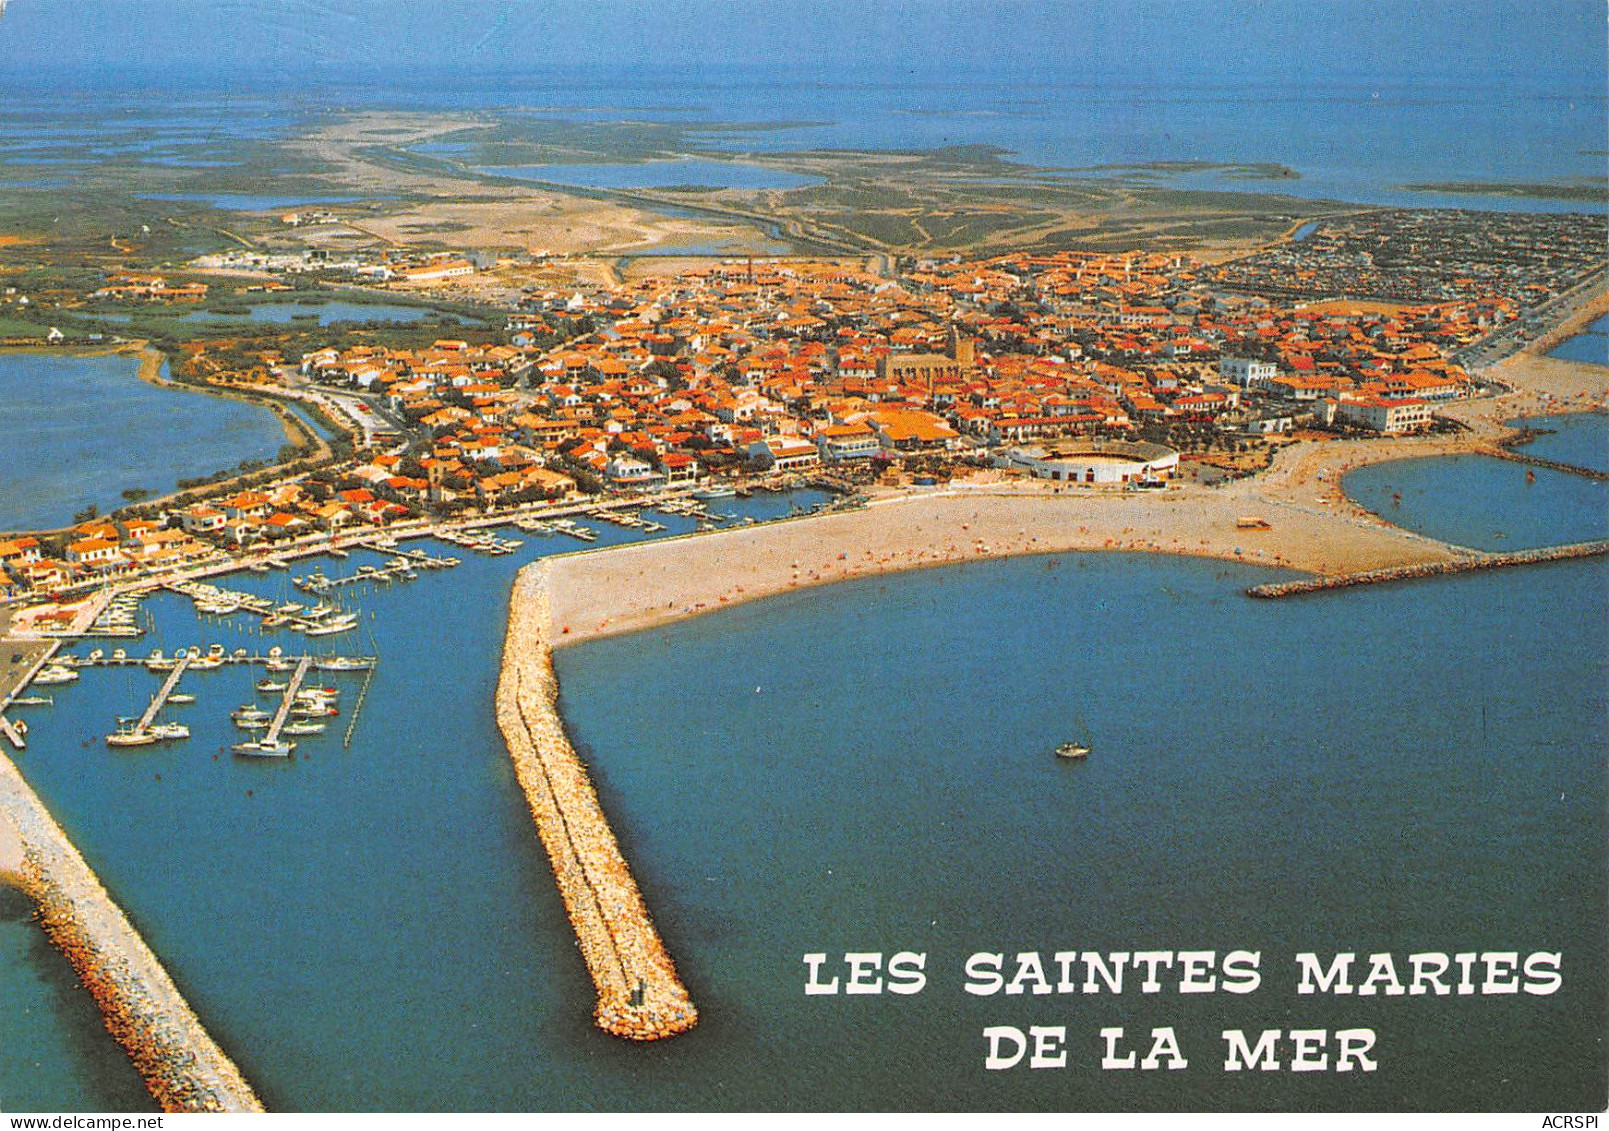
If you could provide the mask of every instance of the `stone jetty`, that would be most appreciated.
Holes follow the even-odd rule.
[[[1486,452],[1494,457],[1518,463],[1552,470],[1575,475],[1598,481],[1609,481],[1609,472],[1581,466],[1576,464],[1539,457],[1515,450],[1505,445],[1499,445]]]
[[[160,1107],[169,1112],[260,1112],[265,1110],[235,1065],[209,1036],[156,957],[98,881],[94,874],[9,759],[0,755],[0,880],[24,891],[37,902],[39,921],[64,953],[99,1006],[109,1031],[124,1046]]]
[[[1453,560],[1432,562],[1258,585],[1247,589],[1247,595],[1258,598],[1277,598],[1355,586],[1603,555],[1609,552],[1609,541],[1590,542],[1503,553],[1483,553]]]
[[[497,701],[498,720],[597,993],[595,1023],[606,1032],[629,1040],[650,1041],[672,1037],[696,1026],[698,1014],[660,938],[599,803],[587,771],[566,736],[557,708],[558,685],[553,671],[547,561],[524,566],[515,582]]]

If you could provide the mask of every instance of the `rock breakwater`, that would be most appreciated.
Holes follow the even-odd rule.
[[[18,887],[37,901],[40,922],[53,941],[64,952],[100,1009],[108,1029],[129,1054],[155,1099],[166,1112],[259,1112],[265,1110],[236,1066],[209,1036],[160,963],[8,758],[0,755],[0,825],[9,826],[0,839],[10,849],[0,879]]]
[[[1247,595],[1258,598],[1277,598],[1355,586],[1603,555],[1609,552],[1609,541],[1590,542],[1503,553],[1486,553],[1460,559],[1364,571],[1253,586],[1247,590]]]
[[[697,1012],[661,940],[598,801],[587,771],[567,738],[557,708],[558,687],[552,664],[548,563],[538,562],[521,569],[514,587],[497,702],[498,720],[597,994],[595,1022],[602,1030],[629,1040],[650,1041],[675,1036],[697,1025]]]

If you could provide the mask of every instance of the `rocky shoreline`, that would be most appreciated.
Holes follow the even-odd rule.
[[[497,702],[498,720],[596,991],[595,1024],[604,1031],[629,1040],[650,1041],[672,1037],[696,1026],[698,1014],[656,930],[583,765],[566,736],[557,709],[558,686],[552,665],[547,562],[537,562],[521,570],[514,587]]]
[[[1245,590],[1250,597],[1273,599],[1322,591],[1372,584],[1604,555],[1609,552],[1609,541],[1583,543],[1502,553],[1485,553],[1455,560],[1364,571],[1253,586]]]
[[[0,755],[0,821],[10,826],[12,847],[21,855],[0,871],[0,881],[11,883],[37,901],[40,924],[69,960],[100,1009],[108,1029],[127,1052],[164,1112],[262,1112],[263,1106],[233,1062],[209,1036],[157,958],[112,899],[9,759]]]

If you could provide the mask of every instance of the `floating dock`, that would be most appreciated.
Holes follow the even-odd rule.
[[[696,1026],[698,1014],[656,930],[583,765],[566,736],[557,709],[558,688],[552,665],[546,561],[523,567],[515,583],[497,701],[497,717],[596,991],[595,1024],[605,1032],[630,1040],[651,1041],[676,1036]]]
[[[187,652],[178,658],[173,668],[133,729],[133,734],[144,735],[149,731],[155,719],[175,689],[192,659]]]
[[[350,715],[348,723],[343,736],[343,748],[350,748],[353,735],[362,709],[374,677],[375,665],[370,665],[365,674],[364,680]]]
[[[1455,560],[1386,568],[1253,586],[1246,591],[1250,597],[1272,599],[1364,585],[1604,555],[1609,552],[1609,540],[1502,553],[1485,553]]]
[[[280,733],[288,718],[302,684],[313,663],[313,657],[302,657],[284,691],[282,701],[277,710],[262,741],[264,746],[273,746],[279,741]]]
[[[374,665],[376,657],[357,657],[302,655],[286,655],[278,652],[262,653],[249,653],[241,649],[233,653],[206,657],[220,665],[259,665],[288,670],[305,659],[317,666],[324,663],[345,661],[353,664],[353,668],[332,670],[356,670]],[[111,667],[149,667],[152,656],[115,655],[109,656],[64,656],[55,661],[61,665],[78,668]],[[171,659],[177,659],[184,653],[176,652]]]
[[[364,540],[352,540],[346,544],[351,547],[362,548],[404,559],[415,566],[428,569],[449,568],[457,564],[457,560],[444,556],[433,556],[423,550],[412,550],[395,545],[394,539],[389,546],[383,542]]]
[[[336,619],[333,605],[322,615],[280,612],[272,600],[252,594],[228,590],[201,582],[178,581],[167,583],[162,587],[187,597],[196,604],[198,612],[209,615],[227,616],[241,613],[260,617],[266,627],[289,627],[310,635],[332,635],[331,622]],[[357,626],[354,618],[347,629]]]

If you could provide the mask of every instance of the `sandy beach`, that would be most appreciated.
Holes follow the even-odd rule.
[[[1243,492],[1192,489],[1151,496],[1124,494],[1057,494],[1025,485],[883,498],[864,509],[750,529],[737,529],[556,560],[552,577],[554,639],[558,644],[635,630],[788,590],[898,571],[1020,554],[1086,550],[1151,551],[1243,560],[1321,574],[1446,560],[1454,552],[1440,544],[1381,524],[1291,502],[1247,498]],[[1270,530],[1238,530],[1235,521],[1241,516],[1265,518]]]
[[[1268,471],[1219,487],[1176,485],[1155,494],[1055,488],[1043,481],[960,484],[944,491],[885,493],[865,509],[754,528],[741,528],[554,559],[551,576],[552,638],[557,645],[637,630],[794,589],[912,569],[1020,554],[1077,551],[1162,552],[1244,561],[1322,576],[1454,560],[1471,552],[1398,528],[1346,499],[1340,486],[1343,473],[1374,462],[1493,450],[1509,430],[1503,422],[1524,413],[1601,409],[1609,398],[1609,368],[1550,359],[1529,350],[1503,362],[1496,372],[1515,392],[1446,406],[1442,412],[1469,425],[1468,433],[1368,440],[1301,440],[1281,448]],[[1239,529],[1240,518],[1261,518],[1268,530]]]
[[[1543,364],[1547,359],[1520,357],[1511,368],[1512,394],[1454,406],[1467,431],[1403,438],[1359,440],[1304,438],[1281,447],[1265,472],[1215,487],[1180,483],[1150,492],[1084,489],[986,472],[941,490],[875,490],[864,508],[540,559],[522,569],[512,591],[497,716],[600,997],[595,1020],[605,1030],[636,1039],[657,1039],[689,1028],[696,1013],[665,952],[559,715],[552,649],[581,641],[645,629],[763,597],[889,573],[1007,556],[1070,551],[1148,552],[1195,555],[1279,567],[1342,585],[1373,580],[1366,572],[1405,570],[1417,576],[1511,563],[1398,528],[1343,497],[1341,475],[1371,462],[1494,450],[1510,430],[1505,423],[1536,401],[1549,409],[1591,407],[1609,393],[1609,369]],[[621,990],[634,983],[648,988],[648,1009],[626,1004]]]

